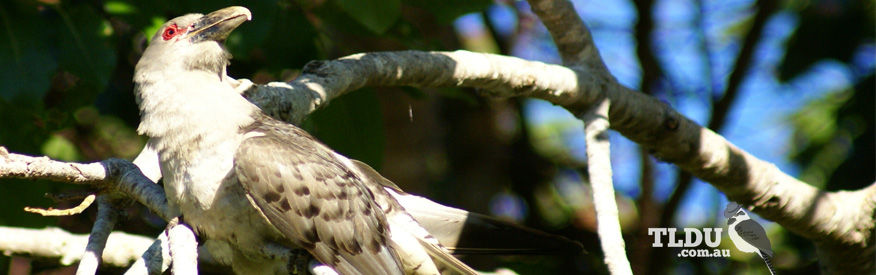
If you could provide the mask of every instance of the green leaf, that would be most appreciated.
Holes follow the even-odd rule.
[[[385,32],[397,21],[400,16],[400,0],[337,0],[338,5],[348,14],[370,30],[377,34],[381,34]]]
[[[378,170],[383,158],[383,153],[385,142],[382,116],[379,103],[375,91],[368,89],[362,89],[343,96],[332,101],[331,105],[312,114],[309,121],[311,133],[330,147],[340,153],[351,158],[361,160]]]

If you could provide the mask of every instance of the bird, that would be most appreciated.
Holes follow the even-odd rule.
[[[270,117],[242,96],[239,89],[242,81],[229,77],[226,70],[231,58],[223,43],[230,33],[243,23],[252,19],[252,13],[244,7],[232,6],[206,14],[188,14],[169,20],[158,29],[135,66],[134,91],[141,118],[137,133],[147,136],[157,153],[168,205],[182,221],[192,227],[212,257],[239,274],[266,274],[287,272],[287,263],[265,256],[261,248],[272,245],[305,250],[317,260],[342,274],[435,274],[443,272],[471,274],[477,273],[450,253],[539,253],[547,251],[582,251],[580,243],[478,214],[438,204],[419,196],[408,194],[366,164],[337,153],[297,126]],[[478,238],[495,239],[509,237],[498,244],[483,244]]]
[[[740,251],[750,253],[755,253],[762,258],[766,265],[770,274],[775,274],[774,268],[771,262],[774,253],[771,248],[771,244],[763,227],[749,216],[745,210],[738,203],[730,202],[726,208],[724,214],[728,221],[728,233],[733,243]]]

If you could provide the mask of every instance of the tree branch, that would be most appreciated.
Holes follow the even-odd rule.
[[[58,228],[28,229],[0,226],[0,250],[7,254],[29,255],[48,258],[59,258],[62,265],[69,265],[81,259],[89,237],[85,235],[75,235]],[[140,252],[146,249],[152,241],[150,238],[118,232],[113,232],[108,236],[102,259],[103,264],[121,267],[127,266],[138,258]]]
[[[136,262],[133,263],[125,273],[126,275],[155,274],[161,274],[169,268],[171,262],[170,251],[167,233],[166,231],[162,231],[159,235],[148,247],[143,253],[136,258]]]
[[[593,42],[592,37],[589,30],[576,12],[574,7],[570,1],[542,0],[529,0],[532,11],[539,17],[550,33],[558,49],[564,64],[571,67],[584,67],[591,71],[595,71],[602,74],[610,75],[599,54],[598,50]]]
[[[79,264],[76,274],[80,275],[95,274],[100,263],[106,243],[117,219],[118,213],[105,194],[98,197],[98,209],[97,218],[88,237],[88,242]]]
[[[8,152],[4,147],[0,146],[0,178],[15,178],[38,179],[89,185],[111,192],[118,192],[126,195],[146,206],[153,212],[167,220],[175,216],[168,207],[166,198],[163,189],[144,176],[137,167],[129,161],[113,158],[98,162],[84,164],[80,163],[64,162],[52,160],[47,157],[34,157]]]
[[[189,226],[181,222],[179,218],[175,218],[170,221],[166,230],[169,243],[169,248],[172,264],[172,274],[197,274],[198,270],[197,263],[198,259],[197,248],[198,247],[194,232]]]
[[[594,106],[593,110],[582,117],[585,127],[588,172],[591,185],[594,204],[597,215],[597,229],[602,249],[605,256],[604,260],[611,274],[632,274],[630,264],[626,256],[626,251],[618,216],[618,210],[612,180],[612,173],[608,133],[608,110],[611,103],[607,100],[602,100],[598,105]]]
[[[93,194],[86,196],[80,204],[74,207],[67,209],[54,209],[52,208],[46,209],[31,207],[25,207],[23,211],[32,213],[39,214],[43,216],[69,216],[78,214],[82,212],[90,206],[94,202],[96,195]]]

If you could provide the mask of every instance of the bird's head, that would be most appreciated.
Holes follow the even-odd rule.
[[[251,19],[251,12],[243,7],[233,6],[218,10],[208,14],[189,14],[175,18],[165,23],[151,39],[150,43],[137,65],[136,70],[140,72],[156,71],[165,71],[169,69],[198,70],[222,74],[230,59],[230,55],[225,49],[223,44],[228,35],[243,22]]]

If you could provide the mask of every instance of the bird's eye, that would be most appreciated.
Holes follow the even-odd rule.
[[[175,24],[172,25],[165,28],[162,34],[162,37],[165,41],[170,39],[178,35],[181,31],[177,25]]]

